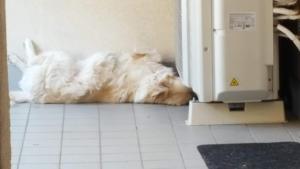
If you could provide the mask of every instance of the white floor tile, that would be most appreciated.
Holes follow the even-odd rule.
[[[171,118],[173,124],[176,125],[185,125],[185,122],[188,118],[188,106],[177,106],[179,107],[173,106],[169,106],[168,108],[169,114]]]
[[[25,140],[60,140],[61,138],[61,133],[48,133],[44,132],[46,133],[26,133],[25,138]]]
[[[95,146],[99,147],[100,143],[99,139],[85,139],[83,138],[79,140],[75,140],[69,139],[70,140],[64,139],[63,141],[63,145],[64,147],[71,146]]]
[[[145,104],[135,104],[134,103],[133,108],[137,116],[139,113],[142,114],[157,113],[164,114],[166,111],[167,113],[167,106],[161,105]]]
[[[162,161],[143,161],[144,167],[144,169],[156,169],[160,168],[165,169],[184,169],[184,166],[182,161],[176,160],[164,160]]]
[[[100,155],[98,154],[91,155],[85,154],[81,155],[62,155],[61,159],[61,163],[63,164],[68,163],[100,163]]]
[[[11,169],[18,169],[18,165],[16,164],[12,164],[11,167]]]
[[[136,115],[136,119],[137,125],[147,125],[164,124],[169,124],[170,122],[169,115],[168,117],[168,112],[164,112],[146,113],[137,112]]]
[[[12,120],[27,120],[28,118],[28,113],[11,113],[10,118]]]
[[[19,169],[59,169],[59,165],[57,164],[21,164],[19,167]]]
[[[18,164],[20,156],[18,155],[16,155],[12,154],[11,159],[11,164]]]
[[[29,126],[62,126],[63,121],[62,119],[58,120],[54,119],[42,119],[44,120],[39,119],[31,120],[30,118],[28,125]]]
[[[21,146],[16,148],[14,147],[13,146],[11,150],[12,156],[19,156],[21,153]]]
[[[139,132],[152,132],[156,130],[157,131],[173,132],[172,125],[169,123],[166,123],[162,124],[150,124],[152,125],[146,124],[141,124],[137,126],[138,133]]]
[[[34,118],[35,117],[42,117],[43,120],[45,118],[40,115],[50,116],[53,115],[60,115],[61,117],[61,113],[62,115],[64,109],[64,105],[52,104],[51,105],[49,104],[45,105],[41,104],[32,104],[31,107],[30,112],[30,116]]]
[[[143,124],[141,125],[148,124],[169,124],[170,122],[170,120],[167,107],[166,106],[162,106],[144,105],[134,105],[134,109],[136,117],[136,121],[138,125]]]
[[[180,150],[177,147],[177,145],[163,144],[160,145],[158,144],[156,145],[141,145],[141,152],[144,153],[162,152],[177,152]]]
[[[137,135],[136,131],[118,131],[114,132],[101,132],[101,138],[106,139],[126,139],[135,138],[136,140],[137,136]]]
[[[100,114],[100,118],[101,124],[108,124],[113,122],[118,123],[134,123],[134,119],[135,119],[133,111],[131,107],[127,107],[127,105],[124,109],[122,106],[119,108],[117,106],[115,107],[108,107],[103,110],[104,109],[100,107],[99,109]]]
[[[12,127],[12,140],[13,168],[17,169],[18,158],[20,154],[20,169],[117,169],[207,169],[207,168],[200,154],[197,150],[197,146],[202,144],[243,143],[253,142],[257,141],[261,142],[278,141],[290,141],[294,140],[300,142],[300,123],[298,122],[281,125],[228,125],[206,126],[186,126],[184,123],[187,117],[188,106],[177,107],[160,105],[104,104],[66,104],[68,105],[17,104],[11,108]]]
[[[102,146],[101,149],[102,154],[114,154],[131,153],[139,153],[139,149],[138,145],[125,145],[127,146],[121,145],[113,145],[109,146]]]
[[[10,130],[11,128],[11,132],[18,133],[24,133],[26,128],[26,126],[11,126]]]
[[[203,169],[207,169],[207,167],[204,161],[200,156],[200,154],[198,159],[192,159],[184,160],[184,161],[186,168],[196,168]]]
[[[163,138],[147,138],[145,139],[141,138],[140,140],[140,144],[143,145],[163,145],[161,144],[166,145],[176,145],[176,139],[174,138],[165,138],[161,137]]]
[[[257,142],[272,142],[289,141],[293,141],[288,132],[281,124],[273,124],[269,125],[249,125],[249,127],[250,131]]]
[[[61,140],[60,139],[52,140],[46,140],[42,138],[39,139],[31,140],[26,139],[24,142],[24,145],[22,146],[27,147],[59,147],[61,143]]]
[[[95,125],[91,124],[93,125],[65,125],[63,130],[65,131],[63,132],[95,132],[99,131],[98,125],[97,124]]]
[[[101,169],[100,166],[100,164],[98,163],[91,163],[83,164],[77,163],[75,164],[62,164],[60,169]]]
[[[20,147],[23,145],[23,140],[21,139],[16,140],[18,139],[12,139],[11,141],[11,145],[14,149],[15,146],[15,148]]]
[[[23,147],[22,154],[22,156],[27,155],[60,155],[60,147],[58,146],[56,147]]]
[[[73,146],[75,147],[63,146],[62,149],[62,155],[74,155],[91,154],[99,154],[100,151],[98,146],[90,146],[86,145],[88,146]]]
[[[65,119],[85,119],[83,118],[90,119],[98,119],[99,117],[98,112],[66,112],[65,115]]]
[[[99,124],[99,120],[97,119],[84,118],[82,119],[65,119],[64,124],[64,126],[68,126],[68,125],[72,126],[77,125],[89,125],[97,127]]]
[[[63,125],[57,125],[55,126],[28,126],[27,128],[27,132],[30,133],[61,133],[63,129],[62,126]]]
[[[98,105],[100,113],[103,114],[107,113],[108,114],[121,114],[132,113],[132,111],[133,105],[131,104],[100,104]]]
[[[213,135],[212,134],[209,126],[193,126],[177,125],[179,126],[174,126],[176,136],[179,144],[188,144],[197,143],[198,145],[203,144],[215,144],[215,140]]]
[[[182,160],[182,159],[179,152],[154,152],[148,153],[148,152],[146,153],[142,153],[142,157],[143,161],[153,161],[170,160]]]
[[[181,154],[182,152],[183,159],[188,160],[193,160],[198,159],[200,158],[200,154],[197,149],[193,148],[194,149],[181,149]]]
[[[107,125],[102,125],[101,123],[101,132],[108,132],[123,131],[134,131],[136,130],[136,126],[133,124],[123,124],[114,123]]]
[[[140,131],[139,132],[139,136],[141,139],[154,138],[163,138],[161,137],[168,138],[175,138],[175,136],[173,132],[168,130],[169,131],[159,130],[147,130],[149,131],[145,130],[144,131],[142,130]]]
[[[124,110],[119,111],[119,110],[108,112],[104,112],[100,110],[99,113],[100,111],[100,119],[102,123],[106,123],[106,121],[111,122],[115,120],[118,121],[122,119],[124,119],[124,122],[130,122],[135,119],[134,114],[132,110],[128,111]]]
[[[78,119],[86,118],[97,119],[99,118],[99,114],[98,110],[97,105],[84,105],[79,104],[77,105],[66,105],[65,110],[65,118],[68,119]]]
[[[298,122],[291,122],[293,123],[288,123],[284,125],[286,129],[287,131],[288,129],[288,131],[293,138],[294,141],[300,142],[300,123]]]
[[[111,127],[115,125],[124,126],[130,126],[136,123],[135,122],[135,121],[133,117],[125,117],[111,118],[113,117],[108,118],[100,117],[100,123],[102,128],[105,127],[107,128]]]
[[[31,104],[31,108],[34,109],[43,109],[48,110],[59,109],[63,109],[64,105],[65,104]]]
[[[48,120],[46,119],[55,120],[59,120],[63,119],[63,110],[59,111],[53,111],[49,110],[49,112],[31,112],[30,115],[30,120]]]
[[[101,139],[101,145],[104,146],[115,146],[119,145],[120,147],[120,145],[125,146],[134,145],[138,145],[138,141],[137,138],[129,138],[127,139]]]
[[[248,128],[244,125],[218,125],[216,126],[211,126],[211,129],[214,136],[217,142],[217,143],[221,144],[232,143],[248,143],[255,142],[250,133]]]
[[[102,161],[105,162],[119,162],[136,161],[140,161],[141,159],[140,154],[138,153],[123,153],[121,154],[103,154],[102,157]]]
[[[103,169],[143,169],[142,165],[140,161],[128,161],[126,162],[103,162],[102,165]]]
[[[30,109],[30,104],[26,103],[22,104],[15,104],[11,106],[11,113],[14,114],[19,114],[17,113],[24,114],[28,114]]]
[[[26,126],[27,122],[27,120],[25,119],[12,119],[11,122],[10,126],[11,125],[13,127],[15,127]]]
[[[24,137],[24,133],[18,133],[12,132],[11,135],[11,139],[14,140],[22,140]]]
[[[81,132],[75,131],[64,131],[63,138],[64,139],[68,140],[69,139],[77,140],[80,139],[78,140],[85,139],[99,139],[99,132],[97,131],[85,131],[87,132],[79,131]]]
[[[20,160],[20,163],[23,164],[49,164],[54,163],[58,164],[60,159],[60,156],[59,155],[55,156],[51,156],[35,155],[27,156],[29,155],[23,155]]]

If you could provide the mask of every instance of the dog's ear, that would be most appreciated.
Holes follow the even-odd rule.
[[[135,51],[132,55],[132,59],[135,60],[146,59],[144,60],[149,61],[159,63],[162,61],[162,58],[160,54],[155,50],[147,50],[145,51]]]
[[[159,81],[159,85],[165,87],[169,87],[173,78],[175,77],[169,74],[166,74],[166,75],[162,77]]]
[[[142,58],[146,57],[147,54],[145,53],[134,53],[132,56],[132,57],[134,60],[138,60]]]
[[[165,97],[168,93],[168,88],[163,86],[158,86],[160,87],[156,88],[155,92],[154,90],[151,96],[154,98],[158,98]]]

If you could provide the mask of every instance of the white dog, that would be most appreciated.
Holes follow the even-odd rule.
[[[178,77],[176,77],[172,69],[164,66],[160,63],[161,57],[157,52],[121,54],[111,53],[99,53],[82,60],[78,60],[63,52],[52,52],[37,54],[31,40],[25,40],[26,58],[19,58],[13,55],[9,57],[11,61],[17,65],[23,72],[23,77],[19,84],[23,91],[13,91],[10,95],[12,101],[17,102],[54,103],[76,103],[93,102],[116,103],[126,102],[147,103],[152,103],[176,105],[182,105],[188,103],[192,96],[192,92],[190,88],[184,86]]]

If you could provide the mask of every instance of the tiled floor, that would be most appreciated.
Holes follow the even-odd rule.
[[[189,127],[184,125],[184,121],[187,117],[187,107],[177,107],[146,105],[134,105],[130,104],[120,105],[97,104],[81,105],[49,105],[19,104],[12,107],[11,113],[12,125],[12,146],[13,154],[12,159],[13,169],[133,169],[207,169],[201,157],[195,147],[200,144],[231,143],[262,142],[293,141],[300,141],[300,123],[296,123],[269,125],[236,125],[202,126]]]

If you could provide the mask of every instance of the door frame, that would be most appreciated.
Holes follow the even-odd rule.
[[[5,0],[0,0],[0,169],[10,169],[11,167],[11,153],[10,134],[9,103],[8,90],[7,57],[6,38],[5,5]]]

